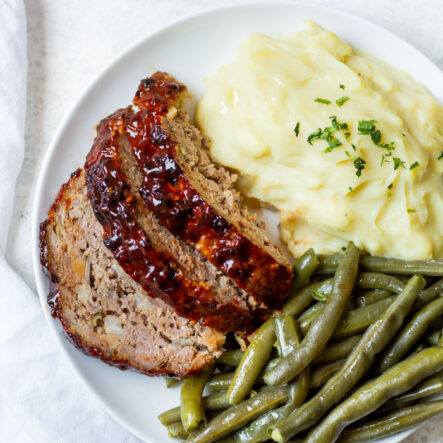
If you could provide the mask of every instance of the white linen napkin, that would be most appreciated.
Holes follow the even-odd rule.
[[[0,295],[0,441],[18,443],[36,442],[40,443],[65,442],[140,442],[104,412],[93,397],[82,384],[60,351],[47,325],[36,296],[9,266],[4,257],[7,235],[12,211],[15,183],[22,164],[24,153],[24,127],[26,107],[26,23],[24,6],[22,0],[0,0],[0,124],[1,128],[0,145],[0,283],[2,289]]]

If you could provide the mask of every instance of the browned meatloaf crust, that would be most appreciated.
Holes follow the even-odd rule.
[[[103,242],[103,228],[96,220],[86,193],[84,170],[78,170],[62,188],[41,229],[42,261],[51,278],[51,289],[48,299],[53,315],[59,318],[68,337],[80,348],[87,353],[121,369],[132,367],[148,375],[165,374],[183,377],[196,373],[209,364],[221,353],[224,337],[222,333],[177,315],[173,308],[159,298],[150,297],[121,267]]]
[[[227,170],[211,162],[205,142],[198,130],[192,125],[182,105],[186,88],[167,74],[158,73],[142,81],[134,100],[138,110],[129,107],[118,111],[101,122],[97,129],[97,136],[85,165],[87,177],[88,194],[97,217],[104,227],[105,243],[128,274],[147,290],[171,304],[179,314],[224,331],[243,330],[255,317],[262,319],[281,306],[282,300],[288,295],[293,277],[290,265],[277,248],[270,243],[263,230],[239,203],[239,196],[232,186],[233,179]],[[156,260],[168,266],[168,258],[154,257],[152,244],[143,240],[131,214],[141,200],[162,226],[230,279],[231,284],[240,289],[238,296],[231,297],[190,278],[191,284],[174,271],[164,280],[153,274],[147,275],[144,269]],[[135,248],[132,240],[138,238]]]
[[[41,261],[51,280],[48,300],[53,316],[59,319],[68,337],[85,352],[123,369],[130,367],[149,375],[164,374],[185,377],[209,365],[221,353],[226,333],[232,331],[244,336],[258,323],[280,308],[291,287],[293,276],[289,263],[269,241],[262,229],[240,204],[240,196],[233,187],[235,177],[222,167],[211,162],[206,140],[192,124],[182,105],[186,88],[166,74],[158,73],[142,81],[134,100],[137,110],[130,107],[118,110],[98,124],[96,138],[85,164],[85,170],[77,170],[60,191],[40,231]]]

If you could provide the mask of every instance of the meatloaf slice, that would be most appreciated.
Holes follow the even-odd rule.
[[[41,226],[41,261],[50,276],[51,286],[48,300],[53,316],[58,318],[71,341],[85,352],[121,369],[132,368],[149,375],[164,374],[184,377],[197,372],[208,365],[220,354],[225,336],[216,330],[179,316],[172,307],[159,298],[153,298],[123,270],[111,252],[103,243],[103,228],[94,215],[86,190],[84,170],[78,170],[62,188],[49,213],[48,218]]]
[[[119,139],[124,139],[140,169],[143,178],[138,191],[146,206],[169,231],[195,249],[248,294],[248,305],[261,314],[264,309],[268,313],[280,308],[283,300],[289,293],[293,277],[293,273],[288,261],[275,246],[271,244],[264,231],[240,204],[240,197],[232,185],[235,179],[227,170],[211,161],[206,141],[190,120],[182,106],[187,89],[167,74],[158,72],[152,76],[142,81],[134,99],[134,104],[139,110],[127,108],[124,117],[118,124]]]

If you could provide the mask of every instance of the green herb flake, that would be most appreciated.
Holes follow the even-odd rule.
[[[343,91],[345,89],[345,85],[341,84],[339,86]]]
[[[414,209],[407,209],[407,212],[410,213],[415,213],[418,212]]]
[[[352,147],[355,152],[356,150],[356,146],[353,144],[351,144]]]
[[[356,169],[356,173],[357,177],[360,177],[363,169],[365,169],[365,167],[366,161],[361,157],[356,157],[353,162],[354,166]]]
[[[405,164],[406,163],[399,158],[394,157],[393,159],[394,165],[394,170],[396,170],[401,167],[401,168],[406,169]]]
[[[326,99],[318,98],[317,97],[314,101],[319,103],[326,104],[331,104],[331,101]]]
[[[419,166],[419,165],[418,161],[415,161],[414,163],[410,165],[409,170],[413,170],[415,168]]]
[[[375,130],[375,126],[374,129],[370,131],[370,136],[372,141],[375,145],[379,145],[381,141],[381,134],[380,130],[376,129]]]
[[[371,131],[371,130],[375,130],[375,124],[378,122],[375,120],[359,120],[358,125],[358,130],[360,134],[365,135],[369,135]]]
[[[312,145],[312,141],[319,139],[322,133],[322,131],[319,127],[318,130],[315,131],[308,136],[307,140],[310,145]]]
[[[393,187],[393,183],[392,183],[388,185],[388,189],[392,189]]]
[[[386,195],[388,198],[392,196],[392,193],[390,192],[389,191]]]
[[[353,188],[352,187],[348,187],[349,191],[349,192],[353,192]]]
[[[300,125],[300,122],[297,122],[296,127],[295,125],[294,131],[297,138],[299,134]]]
[[[336,102],[337,106],[341,107],[345,102],[349,100],[349,97],[345,96],[343,96],[336,100]]]
[[[439,155],[438,160],[441,160],[443,157],[443,150],[442,153]]]
[[[347,151],[345,151],[345,154],[348,156],[346,157],[352,158],[351,154]]]

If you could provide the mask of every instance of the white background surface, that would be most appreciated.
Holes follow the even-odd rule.
[[[13,221],[8,241],[7,257],[10,263],[33,289],[34,287],[31,259],[30,217],[35,183],[43,156],[52,137],[63,116],[88,84],[112,59],[129,45],[169,22],[198,10],[216,5],[233,3],[210,0],[56,0],[27,0],[29,76],[25,163],[18,182]],[[443,69],[443,40],[440,27],[443,23],[443,2],[439,0],[424,0],[420,2],[412,0],[365,0],[319,0],[310,2],[335,7],[369,19],[387,28],[414,45]],[[443,442],[443,419],[434,419],[406,440],[408,443]],[[229,33],[229,24],[224,25]],[[84,401],[95,401],[90,397]]]

